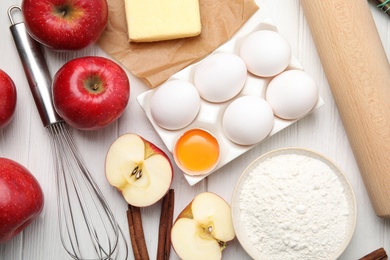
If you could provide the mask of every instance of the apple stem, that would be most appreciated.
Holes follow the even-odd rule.
[[[137,179],[141,178],[142,174],[142,169],[138,168],[140,167],[139,166],[135,167],[131,174],[133,176],[134,174],[136,179]]]
[[[227,243],[217,239],[213,237],[215,239],[216,239],[218,243],[221,248],[222,251],[225,247],[226,249]],[[212,237],[213,227],[214,226],[210,226],[206,228],[207,231],[205,232],[208,232]]]
[[[96,84],[94,84],[91,86],[92,90],[97,91],[95,90],[99,89],[99,85],[95,83]]]
[[[58,14],[62,17],[66,17],[68,13],[68,9],[69,10],[66,6],[60,6],[62,7],[58,7],[56,10]]]
[[[222,250],[226,248],[227,247],[227,243],[219,240],[217,240],[221,249]]]

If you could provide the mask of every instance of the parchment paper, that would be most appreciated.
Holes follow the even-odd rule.
[[[205,57],[233,36],[236,31],[259,9],[254,0],[199,0],[202,27],[202,31],[199,36],[181,39],[148,43],[128,43],[128,37],[124,4],[124,0],[108,0],[109,10],[109,20],[105,31],[97,43],[102,49],[121,63],[131,72],[136,76],[143,80],[150,88],[154,88],[165,81],[171,76],[185,67]]]

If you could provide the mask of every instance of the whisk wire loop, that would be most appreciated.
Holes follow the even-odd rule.
[[[119,244],[119,239],[125,239],[122,231],[116,223],[115,218],[106,201],[100,189],[93,179],[82,158],[65,123],[61,122],[47,126],[51,137],[51,142],[53,150],[55,151],[56,161],[58,200],[58,210],[61,241],[66,251],[75,259],[118,259],[116,255]],[[81,252],[87,243],[94,251],[95,258],[86,258]],[[128,254],[128,250],[126,245],[126,255],[124,259],[127,259]],[[76,223],[75,219],[84,223]],[[76,216],[82,216],[82,218],[76,218]]]
[[[77,177],[81,177],[74,174],[77,173],[75,172],[84,174],[84,176],[88,178],[88,181],[92,181],[89,175],[89,171],[85,168],[83,163],[81,159],[77,153],[79,153],[75,146],[70,136],[68,131],[61,131],[60,134],[64,134],[63,138],[60,139],[63,152],[65,149],[65,147],[70,147],[72,152],[71,155],[72,159],[65,156],[67,168],[71,171],[69,171],[72,183],[74,186],[76,191],[75,193],[77,200],[80,205],[88,205],[84,198],[78,181],[76,181]],[[95,239],[91,240],[96,253],[101,257],[102,251],[107,254],[104,250],[99,244],[99,238],[96,231],[92,225],[87,220],[92,218],[88,209],[89,208],[81,207],[81,212],[87,228],[88,233]],[[94,196],[91,192],[90,188],[85,179],[81,178],[80,179],[88,190],[90,196]],[[80,173],[72,167],[80,167]],[[95,200],[92,200],[96,208],[97,206]],[[109,245],[109,249],[111,249],[111,244],[108,240]],[[100,211],[98,212],[100,219],[101,217]],[[116,229],[114,229],[116,236],[117,234]],[[73,218],[72,219],[72,225],[74,225]],[[90,183],[93,187],[94,182]],[[78,239],[74,240],[78,243]]]

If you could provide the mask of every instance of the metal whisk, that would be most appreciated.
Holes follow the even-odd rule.
[[[11,13],[14,9],[21,10],[20,6],[11,6],[8,10],[8,15],[11,22],[10,29],[14,39],[26,76],[43,124],[49,131],[51,138],[51,145],[55,155],[58,208],[60,239],[65,249],[73,259],[128,259],[128,247],[123,233],[119,226],[102,193],[90,174],[74,142],[66,124],[58,115],[54,108],[51,93],[51,77],[40,45],[28,35],[23,22],[14,23]]]

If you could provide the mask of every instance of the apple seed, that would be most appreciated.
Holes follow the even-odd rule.
[[[142,177],[142,169],[139,168],[139,166],[136,166],[132,172],[131,174],[132,176],[135,175],[135,178],[138,179]]]

